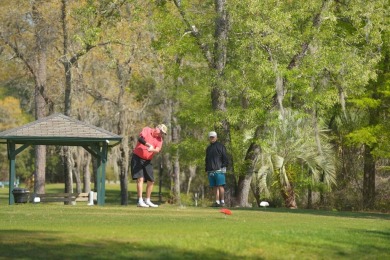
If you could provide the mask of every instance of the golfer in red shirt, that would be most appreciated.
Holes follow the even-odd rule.
[[[160,124],[154,128],[145,127],[139,135],[137,144],[134,150],[131,162],[131,172],[133,180],[137,180],[138,207],[158,207],[158,205],[153,204],[150,199],[154,183],[153,167],[151,163],[152,158],[155,154],[160,152],[162,147],[163,142],[162,135],[167,133],[167,128],[164,124]],[[146,180],[147,184],[146,189],[146,200],[144,201],[142,197],[143,188],[143,184]]]

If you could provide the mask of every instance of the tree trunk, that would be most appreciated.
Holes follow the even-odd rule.
[[[261,199],[261,195],[258,180],[257,182],[257,178],[256,177],[256,181],[252,181],[251,185],[251,189],[253,194],[256,201],[256,205],[259,206],[260,206]]]
[[[81,181],[80,173],[79,169],[75,167],[74,169],[73,167],[73,173],[75,177],[76,181],[76,191],[77,193],[81,193],[82,192],[82,188]]]
[[[245,164],[246,166],[245,173],[239,176],[237,188],[235,201],[235,205],[241,207],[249,207],[252,205],[248,201],[249,194],[251,186],[252,179],[256,164],[261,152],[261,147],[253,141],[249,147],[246,154],[245,159]],[[261,131],[261,127],[257,127],[256,132],[255,130],[254,140],[256,140],[260,137]]]
[[[174,181],[173,176],[173,169],[171,159],[171,157],[169,153],[165,153],[161,156],[163,156],[163,163],[164,167],[166,170],[166,176],[170,179],[169,186],[171,193],[173,193],[173,185]],[[172,200],[171,202],[173,202]]]
[[[119,90],[117,100],[117,109],[119,113],[117,124],[117,129],[118,135],[124,136],[121,143],[119,147],[120,152],[120,156],[117,161],[119,169],[120,187],[121,205],[128,205],[128,181],[129,159],[129,148],[128,144],[129,140],[128,135],[128,114],[126,110],[125,97],[125,89],[129,83],[132,70],[129,64],[130,60],[120,63],[119,60],[116,60],[116,74],[119,81]]]
[[[94,183],[94,192],[97,192],[97,183],[98,175],[97,177],[98,165],[98,159],[94,156],[92,156],[92,162]]]
[[[128,179],[129,159],[129,154],[128,139],[127,135],[124,135],[124,137],[121,143],[119,148],[120,152],[120,156],[118,159],[119,175],[120,179],[121,197],[121,205],[128,205]]]
[[[35,161],[35,168],[34,175],[35,173],[34,181],[35,179],[34,188],[34,192],[44,194],[45,192],[45,176],[46,156],[46,146],[42,145],[39,145],[35,146],[35,156],[36,160]]]
[[[68,57],[69,53],[69,36],[67,20],[68,6],[68,0],[61,0],[61,18],[63,38],[63,45],[62,56],[61,60],[64,70],[65,87],[64,92],[64,115],[71,116],[72,110],[72,81],[73,77],[72,70],[73,66],[77,63],[80,57],[81,57],[91,49],[85,49],[82,50],[70,57]],[[63,151],[63,156],[65,184],[65,192],[70,192],[73,190],[72,169],[74,165],[68,165],[73,161],[69,156],[73,155],[69,152],[70,148],[64,146]],[[80,180],[76,175],[77,186],[77,190],[80,190],[81,184]]]
[[[253,174],[249,174],[249,172],[246,172],[248,173],[244,175],[240,175],[238,179],[238,187],[237,191],[238,191],[235,198],[235,206],[242,207],[251,207],[251,205],[248,201],[249,192]]]
[[[44,194],[45,192],[45,178],[46,156],[46,146],[42,145],[36,145],[35,148],[35,168],[34,175],[35,173],[34,181],[35,179],[34,188],[34,192]],[[36,108],[35,106],[36,115],[36,119],[39,119],[45,116],[45,103],[42,96],[40,95],[38,86],[37,88],[36,86],[35,96],[35,100]]]
[[[179,154],[178,150],[176,150],[174,155],[172,159],[173,159],[173,189],[174,203],[176,204],[181,204],[180,187],[181,187],[180,172]],[[180,135],[180,128],[177,123],[177,118],[174,116],[172,116],[172,125],[171,129],[172,137],[172,143],[177,145],[180,141],[179,137]],[[172,110],[174,110],[175,106],[174,101],[170,101]],[[176,114],[174,113],[176,112],[172,111],[172,115]]]
[[[46,109],[45,92],[47,80],[47,56],[46,58],[47,44],[48,44],[45,33],[46,33],[47,26],[38,10],[37,5],[34,0],[32,3],[32,17],[35,24],[35,29],[36,53],[37,57],[36,60],[35,83],[35,107],[36,119],[42,118],[46,116]],[[34,189],[36,193],[45,193],[45,179],[46,157],[46,146],[38,145],[35,148],[35,154],[36,158],[35,163],[35,189]]]
[[[76,147],[78,148],[74,149],[73,156],[74,167],[73,168],[73,173],[76,180],[76,192],[81,194],[82,190],[81,171],[81,164],[82,160],[84,160],[83,151],[80,150],[80,147]]]
[[[215,38],[216,39],[214,47],[214,65],[216,70],[219,75],[223,75],[222,74],[225,68],[226,63],[227,47],[229,23],[228,16],[226,8],[226,0],[215,0],[215,7],[217,15],[216,21]]]
[[[244,207],[251,207],[251,203],[248,203],[248,198],[251,186],[251,185],[253,174],[255,170],[255,165],[258,157],[259,157],[261,150],[259,146],[255,143],[252,143],[249,148],[245,158],[246,166],[247,164],[245,174],[239,176],[238,181],[238,187],[236,197],[235,206]]]
[[[213,87],[211,93],[211,100],[213,109],[219,111],[226,111],[227,107],[226,105],[227,93],[223,88],[221,84],[223,80],[223,73],[225,68],[226,62],[227,46],[228,24],[228,18],[226,8],[226,0],[215,0],[215,7],[217,15],[216,22],[215,34],[214,57],[214,62],[213,66],[216,72],[216,76],[217,78],[216,83]],[[223,120],[223,130],[229,132],[229,127],[226,120]]]
[[[296,209],[297,207],[296,201],[295,198],[295,193],[294,188],[292,184],[288,185],[290,186],[286,186],[282,188],[281,193],[283,198],[285,202],[285,206],[288,208],[292,209]]]
[[[62,151],[63,149],[63,164],[65,185],[64,192],[67,193],[72,193],[73,191],[73,178],[72,171],[73,165],[71,164],[72,162],[70,147],[66,146],[63,146]]]
[[[89,152],[85,152],[84,150],[84,155],[83,170],[84,175],[83,182],[83,191],[89,193],[91,190],[91,184],[90,186],[91,180],[90,164],[91,162],[91,155]]]
[[[62,18],[63,40],[63,52],[62,63],[64,67],[65,82],[64,101],[64,114],[68,116],[72,115],[71,114],[72,88],[72,65],[71,61],[67,59],[68,49],[68,39],[67,16],[67,0],[62,0]]]
[[[63,163],[65,186],[64,192],[69,193],[67,192],[72,192],[72,182],[73,184],[72,177],[72,171],[70,155],[70,148],[67,146],[63,146],[65,147],[62,147],[63,154],[62,159],[63,159],[62,163]]]
[[[69,146],[64,146],[63,149],[63,161],[64,169],[65,185],[64,192],[67,193],[73,193],[73,161],[70,148]],[[70,202],[64,202],[65,206],[66,205],[70,204]]]
[[[307,202],[307,209],[311,209],[313,208],[312,201],[313,200],[312,197],[312,190],[310,186],[308,188],[308,193],[307,197],[308,195]]]
[[[181,185],[180,178],[180,166],[178,153],[176,150],[176,154],[173,160],[174,160],[173,167],[173,176],[174,186],[173,190],[174,202],[175,204],[179,204],[181,203],[180,188],[180,183]]]
[[[127,148],[125,147],[120,147],[120,152],[121,156],[118,160],[119,174],[119,178],[121,190],[121,205],[127,205],[129,204],[128,187],[129,180],[128,179],[129,157],[129,152]],[[123,142],[125,141],[124,139]]]
[[[281,180],[280,182],[281,188],[280,186],[281,192],[281,194],[285,202],[285,206],[288,208],[295,209],[297,208],[297,206],[295,198],[295,193],[294,186],[291,180],[285,181],[286,180]],[[281,176],[285,176],[286,174],[286,170],[284,165],[280,167],[282,168],[277,169],[280,171],[279,175]]]
[[[191,165],[188,167],[189,171],[189,176],[188,181],[186,194],[189,195],[191,188],[191,183],[193,179],[196,175],[196,168],[198,168],[194,165]]]
[[[371,152],[371,148],[370,147],[366,145],[364,148],[364,165],[363,186],[363,205],[365,209],[370,209],[374,207],[375,201],[375,161],[373,156]]]
[[[366,145],[364,147],[364,160],[363,193],[363,207],[366,209],[370,209],[374,208],[375,204],[375,189],[376,167],[376,162],[374,157],[372,154],[373,147]],[[380,115],[379,110],[381,108],[373,108],[369,110],[369,125],[374,126],[379,124],[379,120]],[[372,99],[379,99],[381,94],[380,94],[375,91],[372,95]]]
[[[320,136],[320,130],[318,126],[317,108],[315,104],[314,107],[312,111],[313,127],[315,135],[315,139],[317,147],[318,152],[321,156],[323,153]],[[310,184],[309,183],[308,194],[308,207],[312,208],[312,192]],[[320,205],[325,205],[325,196],[324,191],[322,188],[320,191]],[[322,170],[320,181],[322,183],[324,183],[325,174]],[[310,177],[312,174],[312,172],[310,172]]]
[[[66,60],[66,56],[68,51],[68,34],[66,16],[67,18],[67,8],[68,0],[62,0],[61,12],[62,16],[61,17],[63,33],[63,59],[62,63],[64,67],[65,82],[64,109],[64,115],[69,116],[71,115],[71,82],[72,78],[71,69],[72,66],[68,60]],[[72,192],[73,188],[72,171],[72,165],[69,164],[71,161],[70,155],[71,156],[70,147],[63,147],[63,158],[64,170],[65,188],[65,192]]]

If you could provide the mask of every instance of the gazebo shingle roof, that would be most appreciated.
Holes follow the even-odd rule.
[[[30,140],[70,140],[74,139],[81,140],[99,140],[120,141],[122,137],[98,127],[90,125],[78,120],[73,119],[62,114],[54,114],[19,127],[0,132],[0,139],[15,140],[29,139]]]

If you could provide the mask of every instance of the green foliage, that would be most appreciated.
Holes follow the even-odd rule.
[[[56,146],[47,146],[46,163],[46,183],[64,183],[64,169],[62,160],[61,155],[61,149],[63,148]],[[34,164],[35,163],[30,164],[33,166]]]
[[[0,99],[0,131],[2,131],[10,129],[24,124],[27,123],[28,118],[23,112],[21,109],[19,100],[13,97],[8,96],[3,99]]]
[[[145,100],[148,96],[147,94],[153,91],[156,87],[156,83],[154,79],[149,77],[147,78],[139,76],[141,75],[133,74],[128,89],[131,93],[135,95],[135,97],[136,101],[141,102]]]
[[[108,165],[108,167],[106,167],[106,180],[110,182],[113,181],[118,181],[119,179],[117,174],[116,174],[112,165]]]
[[[19,99],[9,96],[7,96],[0,100],[0,131],[3,131],[18,127],[26,123],[30,120],[30,116],[23,112],[20,104]],[[18,156],[18,162],[16,165],[17,178],[18,176],[22,182],[27,177],[31,175],[33,171],[32,160],[33,155],[30,149],[26,149],[28,150],[23,152]],[[3,143],[0,147],[0,161],[4,163],[0,163],[0,180],[9,180],[9,169],[7,153],[7,145]]]
[[[181,141],[179,145],[178,146],[180,155],[180,159],[182,159],[184,163],[185,162],[190,162],[193,164],[201,166],[201,167],[203,171],[205,151],[207,145],[206,145],[205,141],[200,141],[199,139],[192,136],[189,136],[182,141]]]
[[[77,23],[79,27],[79,32],[74,35],[74,39],[82,44],[83,48],[87,49],[92,46],[98,43],[99,41],[105,33],[104,28],[112,26],[119,22],[121,18],[121,14],[120,12],[121,6],[128,2],[127,0],[120,0],[116,1],[108,0],[87,0],[84,5],[79,5],[74,9],[72,14],[73,18]]]
[[[365,109],[369,108],[374,109],[379,107],[380,106],[381,106],[382,101],[380,100],[368,97],[363,97],[360,99],[350,99],[347,101],[358,108],[362,108]]]
[[[375,146],[378,142],[378,141],[377,137],[379,133],[383,132],[383,128],[382,127],[377,125],[378,126],[370,126],[361,128],[346,135],[347,140],[347,144],[353,145],[354,144],[365,144],[369,146]]]

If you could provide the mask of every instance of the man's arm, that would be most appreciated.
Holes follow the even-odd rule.
[[[224,168],[225,166],[225,169],[228,165],[228,160],[226,148],[224,145],[221,145],[222,149],[222,162],[221,167]]]
[[[142,144],[150,148],[152,147],[152,145],[146,142],[143,136],[139,136],[138,141]]]
[[[208,148],[206,148],[205,162],[205,172],[207,172],[207,160],[208,152]]]
[[[159,153],[161,151],[161,147],[155,147],[151,146],[148,150],[150,152]]]

